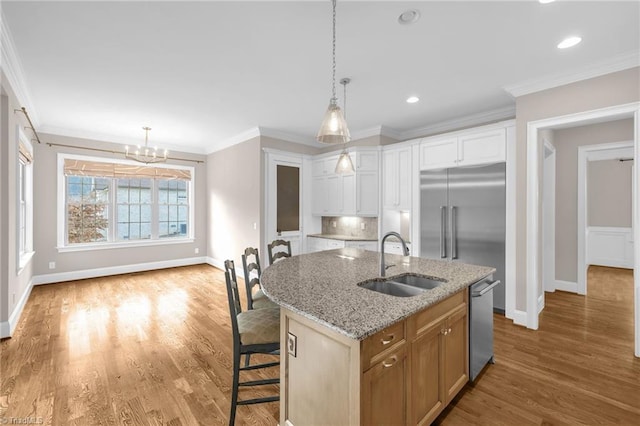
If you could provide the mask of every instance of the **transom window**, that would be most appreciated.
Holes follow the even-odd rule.
[[[173,240],[192,238],[192,181],[193,169],[188,167],[166,166],[147,166],[128,163],[112,163],[99,159],[85,157],[61,155],[60,163],[63,174],[64,211],[65,223],[63,235],[58,234],[63,246],[101,245],[151,242],[155,240]]]

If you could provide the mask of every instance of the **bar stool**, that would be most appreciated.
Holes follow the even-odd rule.
[[[261,288],[260,281],[261,269],[258,249],[256,248],[249,247],[245,249],[242,259],[247,297],[247,305],[249,310],[253,309],[270,308],[276,308],[279,306],[270,300],[263,292]],[[254,294],[253,288],[257,286],[257,290]]]
[[[255,309],[242,313],[238,287],[234,272],[235,268],[233,260],[225,260],[225,275],[233,338],[233,378],[229,426],[235,425],[236,406],[279,401],[279,395],[242,400],[238,400],[239,386],[254,386],[274,384],[279,384],[279,377],[273,378],[240,382],[240,371],[255,370],[278,366],[280,361],[260,364],[240,366],[240,359],[242,355],[248,356],[257,353],[264,354],[279,355],[280,341],[280,311],[276,308]]]
[[[280,239],[271,242],[268,245],[269,264],[271,265],[280,260],[284,258],[291,257],[292,254],[290,241],[287,241]],[[280,249],[280,247],[284,247],[284,249]]]

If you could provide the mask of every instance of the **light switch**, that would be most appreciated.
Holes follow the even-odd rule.
[[[287,348],[288,354],[294,357],[297,357],[297,337],[293,334],[290,332],[288,332],[287,344]]]

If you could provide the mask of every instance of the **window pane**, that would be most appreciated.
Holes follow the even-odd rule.
[[[131,222],[140,222],[140,206],[138,205],[133,205],[129,207],[130,221]]]
[[[129,222],[130,221],[129,216],[129,207],[126,205],[118,205],[117,215],[118,213],[117,219],[119,223]]]
[[[149,205],[144,205],[140,206],[140,221],[144,223],[148,222],[149,224],[151,221],[152,217],[152,207]]]
[[[117,239],[120,240],[125,240],[129,239],[129,224],[127,223],[119,223],[117,229]]]
[[[168,213],[169,207],[164,205],[161,205],[159,208],[159,221],[162,222],[163,222],[167,221],[169,217]]]
[[[188,207],[186,206],[180,206],[178,209],[178,220],[182,222],[186,222],[187,221],[188,211]]]
[[[142,223],[141,225],[141,229],[140,234],[142,239],[150,239],[151,237],[151,224],[149,223]]]
[[[178,207],[176,206],[169,206],[169,221],[174,222],[178,220]]]
[[[159,237],[166,237],[168,234],[168,223],[166,222],[160,222],[159,225]]]
[[[109,180],[101,178],[80,177],[67,177],[67,184],[67,239],[69,244],[106,241],[108,233],[108,207],[106,203],[109,199]]]

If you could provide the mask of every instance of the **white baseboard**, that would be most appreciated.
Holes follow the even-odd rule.
[[[206,263],[214,267],[223,271],[225,271],[224,262],[224,261],[210,257],[206,257]],[[241,263],[239,267],[235,261],[234,260],[235,265],[235,269],[237,278],[240,279],[244,279],[244,271]]]
[[[514,324],[524,326],[526,327],[527,323],[527,315],[526,311],[522,311],[517,309],[513,311],[513,318],[510,318],[513,320]]]
[[[164,261],[152,262],[91,269],[49,274],[39,275],[33,277],[33,284],[37,285],[77,280],[129,273],[153,270],[192,265],[207,263],[207,257],[195,257],[191,258],[187,258]]]
[[[555,283],[555,289],[558,290],[567,292],[578,293],[577,283],[575,282],[571,282],[560,280],[556,280]]]
[[[537,307],[538,305],[538,314],[544,309],[545,305],[544,293],[538,297],[538,302]]]
[[[0,338],[6,338],[12,336],[19,321],[34,284],[33,278],[29,283],[26,290],[21,297],[14,309],[12,313],[9,317],[8,321],[4,321],[0,323]]]

